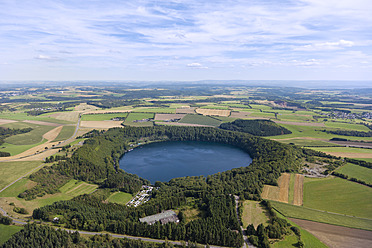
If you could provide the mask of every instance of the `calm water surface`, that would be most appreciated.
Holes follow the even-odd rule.
[[[156,181],[168,181],[173,178],[188,176],[198,176],[203,175],[205,176],[244,166],[248,166],[252,161],[251,157],[246,153],[238,148],[228,145],[215,143],[191,141],[178,141],[174,142],[166,142],[154,143],[137,148],[125,154],[120,161],[120,168],[129,173],[136,174],[141,177],[150,180],[152,184]]]

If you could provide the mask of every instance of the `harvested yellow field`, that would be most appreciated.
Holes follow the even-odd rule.
[[[0,119],[0,125],[11,123],[17,122],[19,121],[4,119]]]
[[[177,114],[194,114],[195,112],[195,107],[184,107],[182,108],[177,108],[176,111]]]
[[[81,121],[81,122],[80,126],[86,128],[93,128],[106,129],[116,127],[124,127],[121,125],[122,121]]]
[[[155,117],[155,121],[165,121],[175,119],[181,119],[187,114],[156,114]]]
[[[262,194],[261,193],[262,198],[270,200],[288,203],[289,184],[290,180],[290,174],[284,172],[278,180],[278,186],[276,186],[264,185],[264,188]]]
[[[61,124],[54,123],[41,121],[29,120],[25,120],[22,122],[28,123],[40,125],[51,126],[60,126]]]
[[[294,189],[294,193],[293,204],[298,206],[302,206],[303,202],[303,192],[304,176],[299,174],[296,174],[295,177]]]
[[[231,111],[230,110],[218,109],[203,109],[199,108],[195,110],[196,113],[204,115],[215,116],[225,116],[225,117],[229,116]]]
[[[59,134],[63,127],[64,126],[59,126],[51,130],[43,135],[43,138],[49,140],[47,141],[51,141],[55,139]]]
[[[372,158],[372,152],[370,153],[358,153],[342,152],[327,152],[328,154],[339,157],[357,158]]]

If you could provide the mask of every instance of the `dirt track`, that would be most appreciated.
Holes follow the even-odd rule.
[[[289,218],[289,219],[297,224],[318,238],[318,239],[331,248],[335,248],[368,247],[372,247],[372,231],[368,231],[364,230],[350,228],[338,226],[315,222],[304,220]]]
[[[302,206],[303,202],[303,190],[304,176],[299,174],[296,174],[295,177],[294,189],[294,193],[293,204],[298,206]]]

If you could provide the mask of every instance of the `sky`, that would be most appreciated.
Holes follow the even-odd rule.
[[[212,0],[159,0],[155,1],[113,0],[0,0],[0,80],[146,80],[150,81],[169,80],[187,81],[198,80],[372,80],[372,0]]]

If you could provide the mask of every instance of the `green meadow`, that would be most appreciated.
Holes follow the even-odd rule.
[[[190,114],[188,114],[182,118],[179,122],[180,123],[196,124],[201,125],[215,126],[215,127],[220,125],[221,123],[221,121],[215,119],[208,116],[198,115]]]
[[[23,161],[21,162],[1,162],[0,165],[0,189],[1,189],[17,179],[22,176],[31,171],[42,164],[42,162],[40,161]]]
[[[62,130],[60,132],[54,141],[61,141],[69,139],[74,133],[76,128],[75,126],[63,126]]]
[[[106,113],[104,114],[86,114],[82,116],[81,120],[84,121],[101,121],[110,120],[116,117],[127,117],[128,115],[128,113]]]
[[[43,135],[49,131],[55,128],[55,126],[37,125],[28,123],[18,122],[16,123],[12,123],[4,125],[3,126],[3,127],[16,128],[24,128],[31,127],[33,130],[27,133],[19,134],[13,136],[7,137],[4,142],[16,145],[30,145],[34,144],[39,143],[43,140]]]
[[[107,200],[110,202],[114,203],[125,204],[131,200],[132,196],[131,194],[122,192],[116,192],[112,194],[111,194],[109,198]]]
[[[309,208],[353,216],[364,218],[372,219],[372,211],[367,211],[368,209],[372,209],[372,188],[340,178],[336,178],[316,179],[306,178],[304,184],[303,206]]]
[[[349,180],[351,178],[355,178],[366,182],[370,184],[372,184],[372,169],[368,168],[353,164],[348,163],[348,164],[336,169],[336,171],[343,174],[348,176]]]
[[[20,226],[10,225],[6,225],[0,224],[0,245],[4,244],[12,235],[23,229],[24,228]]]

